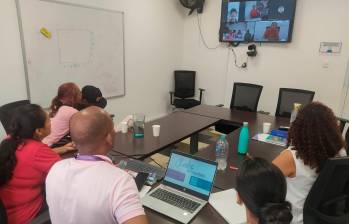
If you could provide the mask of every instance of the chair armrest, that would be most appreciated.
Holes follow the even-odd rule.
[[[218,104],[214,106],[218,107],[223,107],[225,105],[223,104]]]
[[[339,122],[339,124],[341,132],[343,132],[345,125],[345,124],[349,122],[349,120],[343,118],[337,117],[336,117]]]
[[[173,105],[173,99],[174,91],[170,91],[169,94],[170,92],[170,104]]]
[[[50,221],[49,210],[47,210],[45,211],[38,216],[29,223],[31,224],[44,224],[51,223]]]
[[[349,120],[344,118],[336,117],[340,122],[348,123],[349,121]]]
[[[201,105],[202,98],[202,94],[204,90],[205,92],[205,89],[201,88],[199,88],[200,93],[199,100]]]

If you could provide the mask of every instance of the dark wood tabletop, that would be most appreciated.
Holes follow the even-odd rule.
[[[113,150],[125,155],[143,159],[162,150],[195,134],[215,124],[220,119],[202,116],[178,111],[161,118],[145,123],[145,133],[144,138],[134,138],[131,132],[124,134],[120,132],[116,133],[115,139],[115,143]],[[159,124],[160,126],[160,137],[154,137],[152,131],[152,125]]]
[[[261,142],[251,139],[254,135],[263,131],[263,123],[267,122],[271,123],[271,129],[276,129],[282,126],[289,126],[289,119],[272,116],[258,113],[239,111],[220,107],[205,105],[200,105],[198,106],[185,111],[185,112],[195,114],[202,116],[208,116],[240,125],[245,121],[249,122],[249,155],[256,157],[261,157],[271,161],[285,149],[284,147]],[[229,145],[229,152],[227,169],[224,171],[218,171],[215,180],[215,187],[222,189],[228,189],[236,187],[235,178],[236,170],[229,169],[230,166],[239,167],[246,158],[245,154],[240,156],[237,152],[237,148],[239,137],[240,129],[238,129],[229,134],[227,138]],[[200,156],[207,159],[215,160],[215,144],[212,144],[206,148],[199,151],[196,155]]]
[[[194,114],[207,117],[215,118],[233,123],[240,125],[246,121],[251,123],[250,127],[258,125],[256,128],[262,129],[263,122],[269,122],[275,124],[275,128],[277,125],[288,126],[289,124],[289,119],[282,118],[263,114],[254,112],[250,112],[238,110],[233,110],[229,108],[220,107],[209,105],[204,105],[204,104],[185,110],[182,112]]]

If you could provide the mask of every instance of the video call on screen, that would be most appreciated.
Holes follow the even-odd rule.
[[[248,1],[233,1],[223,0],[222,7],[222,12],[220,36],[221,41],[253,42],[286,42],[290,41],[290,35],[292,27],[295,8],[295,0],[270,0]]]

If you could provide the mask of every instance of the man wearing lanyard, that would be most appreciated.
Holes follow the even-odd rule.
[[[46,196],[50,214],[51,222],[54,224],[66,223],[64,224],[93,224],[97,223],[110,224],[146,224],[148,223],[141,203],[136,185],[133,179],[130,175],[113,165],[111,161],[106,155],[113,145],[115,132],[113,123],[109,116],[103,109],[96,107],[89,107],[73,115],[70,121],[70,133],[78,151],[76,158],[66,159],[55,164],[51,169],[46,180]]]

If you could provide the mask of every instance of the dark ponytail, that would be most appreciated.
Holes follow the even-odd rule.
[[[259,223],[262,224],[289,224],[291,221],[293,217],[291,211],[291,204],[286,201],[282,203],[268,203],[263,206],[260,210],[259,219]]]
[[[247,159],[239,169],[237,175],[237,185],[236,189],[241,199],[249,211],[258,219],[260,224],[289,224],[293,218],[291,212],[291,204],[285,200],[286,197],[287,187],[285,178],[280,170],[276,166],[261,158]]]
[[[46,114],[43,110],[39,105],[31,104],[27,105],[21,106],[15,109],[10,123],[9,132],[9,136],[0,143],[0,187],[7,183],[12,177],[14,168],[15,168],[17,162],[16,157],[16,151],[18,147],[23,141],[25,139],[32,139],[34,135],[36,129],[45,127]]]

